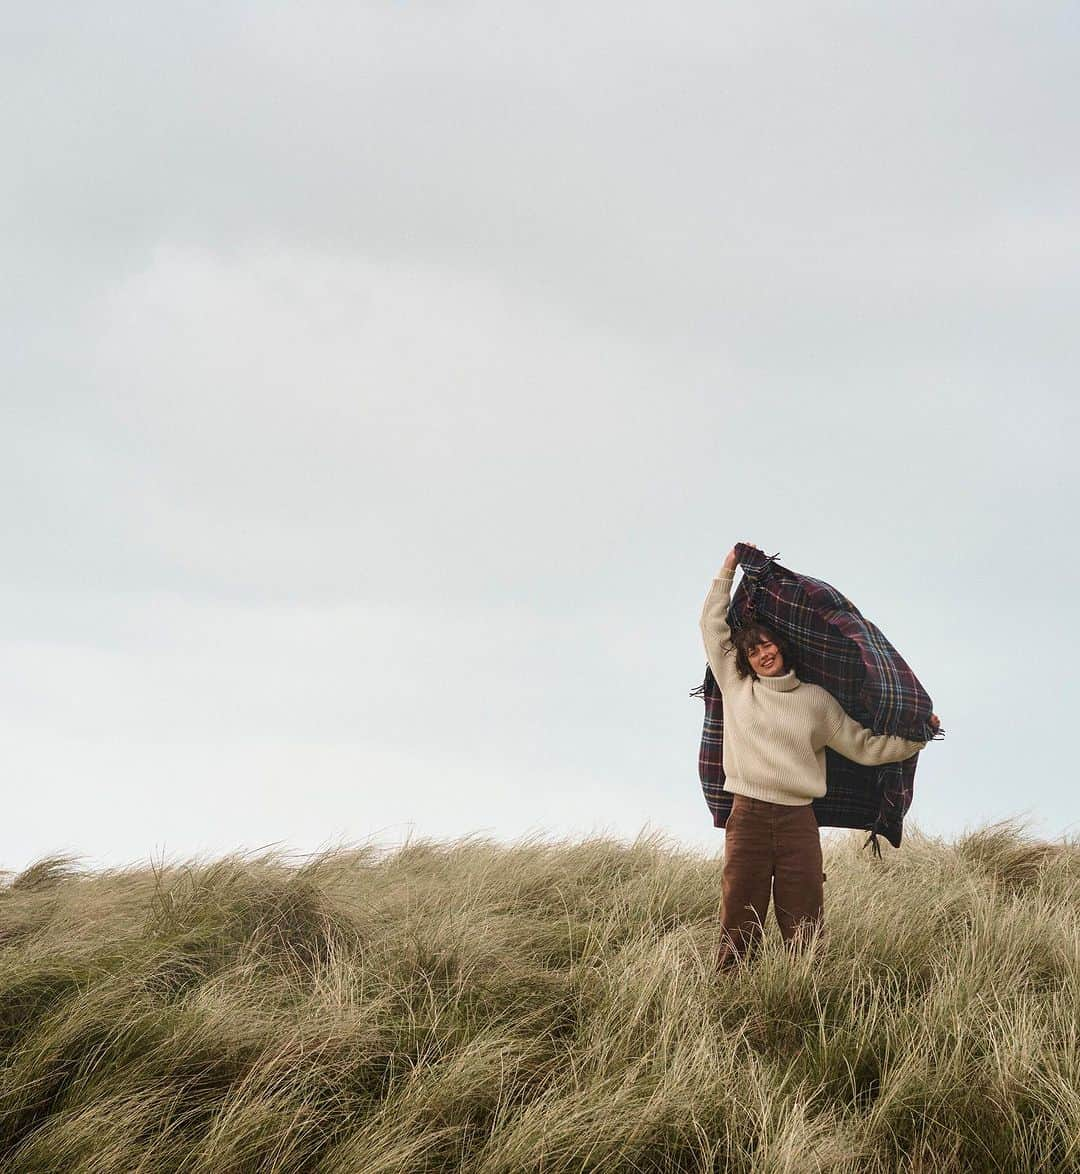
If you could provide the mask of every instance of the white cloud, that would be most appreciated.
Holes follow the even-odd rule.
[[[184,846],[380,825],[414,817],[427,833],[485,820],[507,829],[553,813],[584,822],[617,807],[626,830],[648,817],[709,838],[694,772],[700,708],[684,695],[702,671],[695,619],[709,577],[733,538],[743,534],[846,590],[911,655],[953,733],[920,767],[925,807],[941,829],[1015,808],[1015,772],[1055,828],[1076,823],[1076,800],[1058,769],[1069,689],[1044,702],[1037,745],[1005,699],[1031,666],[1013,631],[1034,616],[1075,649],[1070,613],[1079,564],[1067,540],[1076,510],[1076,109],[1075,30],[1063,9],[815,8],[431,5],[408,4],[177,8],[119,4],[108,16],[25,5],[4,28],[10,98],[0,112],[15,175],[5,216],[4,479],[4,749],[23,804],[5,846],[13,859],[58,831],[111,854],[138,853],[163,828]]]

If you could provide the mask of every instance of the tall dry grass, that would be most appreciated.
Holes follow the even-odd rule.
[[[772,926],[755,965],[719,978],[713,971],[721,861],[688,854],[655,836],[627,846],[603,839],[500,847],[480,839],[328,853],[295,867],[272,857],[90,874],[64,859],[42,861],[0,889],[0,1167],[11,1172],[246,1171],[480,1172],[633,1171],[1064,1171],[1080,1169],[1080,845],[1036,843],[1007,823],[945,845],[908,828],[904,847],[877,862],[861,852],[858,833],[827,845],[826,933],[806,955],[788,957]]]

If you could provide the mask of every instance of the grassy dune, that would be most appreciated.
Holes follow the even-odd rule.
[[[872,861],[855,832],[826,847],[826,935],[803,957],[787,957],[772,924],[756,965],[720,978],[712,971],[721,865],[651,837],[628,846],[601,839],[501,847],[482,840],[331,853],[295,867],[273,857],[85,874],[63,860],[43,861],[0,888],[0,1169],[7,1171],[364,1171],[705,1171],[1080,1170],[1080,844],[1034,842],[1008,823],[946,845],[908,828],[904,848]]]

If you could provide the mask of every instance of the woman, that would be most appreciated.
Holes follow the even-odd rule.
[[[891,735],[877,735],[849,717],[829,691],[798,679],[793,651],[780,634],[760,622],[747,623],[732,640],[727,618],[737,556],[731,549],[705,601],[700,624],[708,661],[721,693],[724,710],[724,789],[735,795],[725,829],[719,969],[726,969],[750,954],[759,942],[771,895],[783,940],[795,949],[822,926],[823,880],[820,834],[811,801],[826,794],[826,746],[857,763],[875,766],[905,760],[927,744]],[[934,714],[929,721],[935,731],[940,723]]]

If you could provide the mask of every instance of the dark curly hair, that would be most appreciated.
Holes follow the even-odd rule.
[[[740,679],[751,675],[756,679],[757,675],[749,663],[748,651],[764,639],[774,642],[783,658],[784,671],[793,670],[798,675],[796,658],[791,646],[785,638],[771,625],[751,618],[733,635],[733,643],[735,651],[735,667]]]

